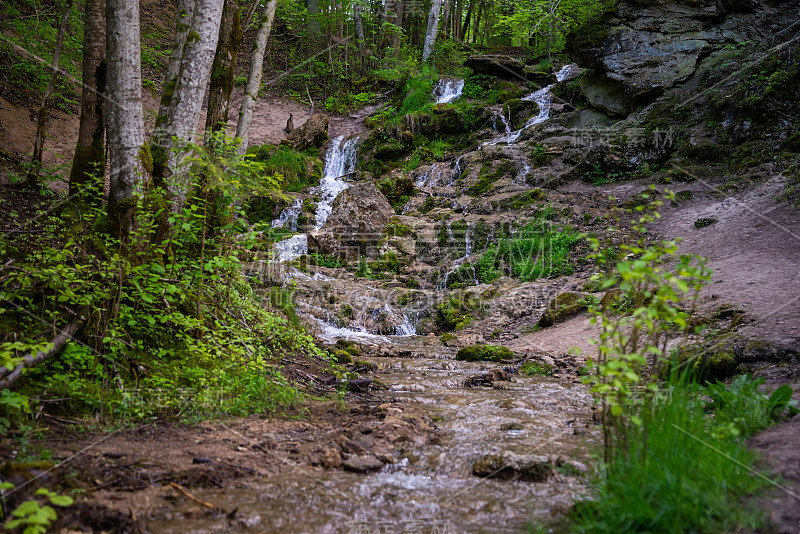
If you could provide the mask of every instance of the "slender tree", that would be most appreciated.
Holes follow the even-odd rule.
[[[437,35],[439,22],[439,18],[442,4],[442,0],[432,0],[427,23],[427,27],[425,39],[423,47],[422,59],[423,63],[427,61],[433,52],[433,50]]]
[[[110,183],[108,211],[113,233],[125,240],[133,229],[136,202],[146,170],[143,161],[146,153],[141,91],[142,85],[141,72],[139,0],[106,0],[107,33],[106,37],[107,59],[107,99],[108,105],[107,128],[108,160]]]
[[[207,131],[216,131],[224,128],[228,120],[229,114],[229,104],[234,82],[236,61],[242,38],[242,29],[240,23],[240,11],[238,0],[225,0],[217,47],[212,66],[211,73],[207,116],[205,127]]]
[[[236,137],[240,139],[239,152],[244,154],[248,146],[249,129],[261,84],[263,73],[263,61],[275,14],[277,0],[267,0],[260,14],[260,21],[252,54],[246,90],[241,105],[237,126]]]
[[[178,7],[178,18],[173,46],[165,76],[159,110],[156,122],[156,131],[165,122],[178,80],[180,73],[183,52],[187,38],[191,29],[191,23],[195,7],[195,0],[179,0]]]
[[[190,28],[180,54],[181,59],[178,77],[167,81],[162,98],[162,106],[169,100],[166,110],[166,116],[161,115],[157,118],[152,149],[154,168],[154,176],[167,186],[170,194],[172,212],[179,212],[184,204],[187,191],[187,175],[182,168],[183,155],[180,150],[173,150],[174,141],[185,142],[192,142],[197,129],[201,111],[201,106],[209,79],[214,55],[216,51],[223,8],[223,0],[196,0]]]
[[[83,195],[81,200],[99,204],[103,191],[102,185],[105,174],[105,156],[104,152],[105,118],[106,60],[106,21],[105,14],[106,4],[105,0],[87,0],[84,28],[82,78],[83,82],[79,134],[69,179],[69,196],[75,195],[94,179],[99,181],[98,187],[94,188],[91,195]]]
[[[32,159],[30,168],[28,174],[27,179],[29,187],[37,187],[39,174],[42,162],[45,132],[48,109],[53,92],[59,69],[60,58],[68,20],[73,3],[73,0],[67,0],[60,21],[53,57],[51,68],[51,75],[42,98],[41,104],[37,116],[37,127]]]

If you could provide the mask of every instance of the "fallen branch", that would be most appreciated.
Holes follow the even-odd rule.
[[[64,346],[87,322],[89,314],[88,308],[84,308],[67,327],[60,332],[50,343],[51,347],[45,351],[37,351],[34,355],[33,353],[23,359],[22,363],[15,368],[10,372],[4,368],[0,371],[0,389],[8,388],[23,376],[23,373],[26,368],[34,367],[48,360],[57,354]]]
[[[191,500],[208,508],[215,509],[220,509],[220,508],[210,503],[201,500],[191,494],[184,488],[180,485],[174,482],[170,482],[169,485],[179,491]]]

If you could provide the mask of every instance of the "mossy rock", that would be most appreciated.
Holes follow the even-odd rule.
[[[707,218],[701,218],[695,221],[694,226],[699,229],[707,227],[719,221],[718,219],[711,217]]]
[[[338,363],[342,365],[352,363],[353,361],[351,354],[343,350],[339,350],[334,353],[334,357]]]
[[[548,327],[565,320],[576,315],[587,308],[586,299],[586,294],[575,292],[566,292],[558,295],[549,303],[544,313],[537,324],[541,327]]]
[[[506,347],[497,345],[472,345],[474,346],[464,347],[457,352],[456,359],[460,361],[490,361],[497,362],[505,360],[510,360],[514,358],[514,353]]]
[[[736,374],[739,363],[732,348],[728,347],[705,349],[699,346],[691,346],[681,350],[677,357],[677,363],[680,370],[685,369],[691,371],[693,379],[702,382],[707,381],[712,382],[728,378]],[[666,375],[667,367],[659,374]]]
[[[527,376],[548,376],[552,375],[553,371],[553,367],[543,362],[529,361],[520,366],[519,372]]]

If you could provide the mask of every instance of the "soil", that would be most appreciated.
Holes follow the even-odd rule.
[[[235,480],[239,483],[288,471],[314,479],[327,469],[342,469],[342,458],[364,457],[379,465],[396,462],[416,448],[429,443],[438,436],[431,419],[409,403],[385,403],[375,396],[368,400],[349,399],[347,407],[337,402],[312,402],[278,418],[251,417],[242,419],[207,421],[195,426],[164,422],[110,433],[76,431],[75,427],[63,426],[57,418],[50,418],[51,428],[42,446],[52,451],[52,462],[62,465],[38,479],[17,496],[29,495],[39,485],[50,487],[54,482],[87,492],[78,505],[65,510],[60,516],[57,527],[101,528],[104,523],[114,524],[110,532],[129,532],[142,531],[138,519],[156,507],[177,499],[191,499],[176,484],[191,495],[192,488],[221,488]],[[41,464],[10,477],[18,486],[32,476],[41,475]],[[200,507],[198,512],[217,513],[222,511]],[[224,510],[231,518],[235,518],[235,510]]]

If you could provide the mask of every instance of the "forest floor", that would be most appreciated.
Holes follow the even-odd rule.
[[[312,402],[280,418],[255,417],[207,422],[192,426],[174,424],[144,425],[116,432],[77,432],[53,419],[43,445],[53,453],[53,461],[68,461],[65,467],[45,476],[88,490],[92,495],[59,520],[62,527],[81,525],[126,532],[138,528],[136,520],[159,500],[189,498],[167,482],[172,481],[186,488],[222,486],[231,479],[261,476],[292,470],[314,476],[328,468],[340,468],[342,460],[332,443],[351,448],[357,456],[379,457],[400,442],[422,447],[436,437],[429,414],[410,404],[385,405],[388,398],[350,399],[346,407],[334,401]],[[681,251],[707,256],[714,277],[702,300],[708,308],[718,303],[733,303],[744,311],[745,320],[738,334],[752,340],[766,340],[785,346],[799,346],[800,332],[800,215],[790,203],[774,201],[784,188],[782,178],[775,177],[725,195],[702,180],[684,185],[694,193],[691,200],[676,207],[665,206],[654,232],[663,237],[683,239]],[[783,486],[800,495],[800,417],[772,427],[749,442],[762,456],[765,468],[781,477]],[[22,163],[34,142],[35,118],[32,111],[0,97],[0,154],[11,162]],[[283,130],[291,112],[296,128],[310,116],[310,108],[294,101],[264,98],[259,100],[251,129],[251,144],[277,143],[287,135]],[[508,345],[516,351],[543,350],[565,352],[574,345],[591,351],[587,340],[594,329],[585,314],[543,331],[520,337]],[[44,163],[51,166],[70,163],[78,130],[78,116],[52,111]],[[782,533],[797,532],[800,527],[800,509],[795,498],[777,488],[770,495],[758,498]],[[36,209],[4,186],[3,199],[13,203],[4,205],[0,231],[31,218]],[[799,369],[768,362],[755,371],[766,378],[769,390],[789,381],[797,393],[800,383]],[[374,107],[346,116],[331,116],[329,136],[350,135],[363,129],[363,119]],[[624,198],[643,190],[645,182],[628,182],[600,187],[601,191]],[[567,193],[595,192],[599,189],[578,181],[565,184],[559,189]],[[147,94],[144,114],[152,126],[158,101]],[[66,182],[55,180],[47,186],[60,194],[66,191]],[[702,218],[717,219],[710,227],[697,229],[694,222]],[[0,186],[7,184],[10,165],[0,170]],[[236,89],[231,109],[237,109],[242,89]],[[199,504],[197,514],[220,513]],[[36,196],[36,202],[46,204],[48,199]]]

